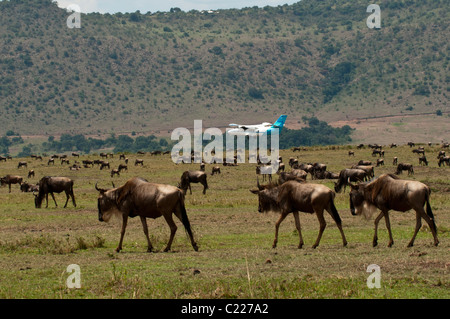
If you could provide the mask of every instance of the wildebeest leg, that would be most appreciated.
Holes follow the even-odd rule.
[[[341,234],[341,235],[343,242],[343,246],[347,246],[347,241],[344,232],[343,233],[342,223],[341,221],[337,221],[332,213],[332,211],[328,208],[327,207],[327,212],[331,215],[337,226]]]
[[[206,183],[203,183],[204,189],[203,190],[203,194],[206,194],[206,189],[208,188]]]
[[[147,240],[148,245],[148,249],[147,252],[152,252],[152,250],[153,248],[149,238],[148,228],[147,224],[146,217],[140,216],[141,221],[143,226],[143,230]]]
[[[415,231],[412,238],[407,247],[412,247],[414,243],[415,239],[416,236],[421,227],[421,217],[419,212],[417,210],[416,213],[416,224]]]
[[[373,247],[376,247],[377,245],[377,241],[378,239],[377,234],[378,224],[381,219],[384,215],[383,211],[382,213],[381,211],[380,214],[376,217],[375,222],[375,231],[373,239]]]
[[[275,228],[275,237],[272,248],[276,248],[277,243],[278,239],[278,233],[279,227],[282,221],[286,218],[287,214],[287,213],[282,212],[280,217],[276,223]]]
[[[189,185],[190,194],[192,195],[191,185],[189,182],[188,187]]]
[[[128,216],[129,215],[123,215],[122,227],[121,231],[121,235],[118,247],[116,248],[116,252],[120,252],[122,249],[122,245],[125,232],[127,224]]]
[[[389,215],[387,211],[384,214],[386,226],[388,230],[390,240],[388,244],[388,247],[392,247],[393,243],[394,243],[391,230]]]
[[[323,215],[323,209],[321,210],[317,210],[316,213],[320,226],[319,233],[315,243],[312,247],[312,248],[316,248],[319,244],[324,230],[325,230],[326,226],[326,222]]]
[[[9,184],[9,193],[11,193],[11,184]]]
[[[303,240],[301,232],[301,228],[299,216],[299,214],[297,211],[292,213],[294,214],[296,228],[299,234],[299,243],[298,248],[301,249],[304,243]]]
[[[170,228],[171,233],[170,236],[169,241],[165,249],[164,248],[164,252],[168,252],[170,250],[173,239],[177,230],[177,227],[173,220],[172,213],[173,212],[169,212],[164,214],[163,215]]]
[[[51,193],[50,193],[54,201],[56,207],[58,207],[55,197],[52,191]],[[47,201],[47,208],[48,206],[48,199]]]
[[[66,202],[64,206],[64,208],[66,208],[69,200],[70,198],[70,196],[68,192],[66,192]]]
[[[413,243],[415,239],[417,233],[421,226],[421,218],[423,218],[427,223],[431,231],[434,238],[434,244],[436,247],[439,243],[439,241],[437,237],[437,231],[435,225],[435,224],[431,218],[427,215],[422,207],[415,209],[416,211],[416,218],[420,221],[416,222],[416,228],[416,229],[413,237],[408,245],[408,247],[414,246],[413,245]],[[420,223],[418,227],[417,223]]]
[[[71,193],[72,200],[74,207],[76,207],[76,203],[75,198],[73,191]]]

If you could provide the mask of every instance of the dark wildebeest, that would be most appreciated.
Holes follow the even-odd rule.
[[[299,147],[294,147],[290,150],[292,150],[292,152],[299,151],[301,151],[301,148]]]
[[[355,156],[354,151],[348,151],[348,156]]]
[[[74,157],[78,157],[78,159],[80,155],[77,153],[72,153],[73,158]]]
[[[364,144],[359,144],[357,147],[357,149],[361,149],[364,148]]]
[[[398,163],[398,157],[394,157],[393,160],[393,165],[397,165]]]
[[[414,147],[415,145],[415,143],[413,142],[408,142],[407,145],[411,147],[410,148]]]
[[[411,151],[414,153],[420,154],[424,155],[425,154],[425,150],[423,149],[415,149]]]
[[[30,184],[26,182],[25,182],[21,184],[20,188],[22,192],[38,192],[39,190],[39,186],[37,184],[35,185]]]
[[[211,175],[217,174],[221,174],[221,171],[219,166],[216,166],[212,167],[212,170]]]
[[[397,146],[397,144],[393,143],[390,145],[390,148],[396,148]]]
[[[273,185],[262,187],[258,184],[258,189],[250,191],[258,196],[259,201],[258,206],[258,212],[276,211],[282,214],[276,223],[275,228],[275,237],[272,248],[277,246],[279,226],[289,213],[293,213],[295,221],[296,228],[299,234],[300,241],[298,247],[301,249],[304,243],[302,236],[299,216],[298,212],[315,213],[319,221],[320,225],[319,233],[315,243],[312,247],[316,248],[319,244],[321,237],[326,226],[326,222],[322,211],[326,210],[331,215],[337,226],[341,234],[344,247],[347,243],[342,227],[340,217],[334,203],[335,193],[326,186],[318,184],[309,184],[305,182],[292,181],[288,181],[279,186]]]
[[[354,165],[350,168],[355,169],[359,169],[363,170],[367,173],[366,177],[364,181],[368,180],[374,177],[374,167],[372,166],[358,165]]]
[[[201,171],[205,171],[205,163],[200,163],[200,169]]]
[[[143,159],[136,159],[135,162],[135,166],[139,165],[143,166]]]
[[[186,211],[184,201],[184,195],[182,191],[174,186],[152,183],[140,178],[135,177],[128,180],[123,186],[108,190],[98,188],[96,183],[95,189],[100,192],[98,199],[98,213],[99,221],[103,221],[108,222],[112,215],[118,215],[122,217],[122,226],[119,244],[115,251],[120,252],[122,249],[122,244],[127,224],[128,217],[134,217],[139,216],[141,220],[148,244],[148,252],[151,252],[153,248],[149,238],[146,218],[157,218],[163,215],[170,228],[171,234],[164,252],[169,251],[177,228],[172,216],[173,213],[180,219],[190,237],[191,243],[195,251],[198,251],[198,246],[194,240],[189,220]]]
[[[370,161],[360,160],[357,165],[371,166],[372,164],[372,162]]]
[[[55,177],[45,176],[38,182],[39,188],[39,193],[35,197],[35,208],[41,208],[42,202],[45,196],[46,200],[46,208],[48,208],[48,193],[52,196],[56,207],[58,207],[53,193],[60,193],[64,191],[67,198],[64,207],[65,209],[71,196],[74,207],[76,207],[76,204],[73,189],[73,180],[66,177]]]
[[[112,169],[111,172],[111,177],[113,177],[115,175],[120,176],[120,173],[118,169]]]
[[[119,156],[119,160],[122,159],[126,160],[125,159],[125,154],[120,154]]]
[[[442,156],[440,157],[439,158],[438,165],[440,168],[442,164],[443,165],[448,164],[446,165],[450,166],[450,157],[448,156]]]
[[[412,175],[414,174],[413,165],[408,163],[399,163],[397,167],[397,169],[395,173],[397,175],[401,174],[404,170],[408,171],[408,175]]]
[[[129,171],[128,170],[128,169],[127,165],[123,164],[119,164],[118,169],[119,173],[123,170]]]
[[[419,158],[419,165],[423,165],[421,164],[428,166],[428,162],[426,156],[424,155],[420,157]]]
[[[354,185],[350,184],[352,190],[350,193],[350,206],[352,215],[358,215],[364,212],[364,209],[376,208],[382,211],[375,220],[375,232],[373,240],[373,246],[377,246],[377,230],[380,219],[384,216],[390,239],[388,246],[391,247],[393,242],[388,211],[393,210],[403,212],[413,209],[416,211],[416,226],[414,234],[407,247],[413,246],[415,238],[421,226],[421,217],[425,220],[429,226],[434,238],[434,245],[437,246],[439,242],[437,236],[437,230],[434,218],[429,201],[431,190],[427,185],[417,181],[402,180],[392,174],[385,174],[370,182]],[[426,203],[426,212],[423,208]]]
[[[92,167],[93,165],[94,164],[92,160],[83,160],[82,162],[85,168],[88,168],[90,164]]]
[[[22,167],[27,167],[27,162],[23,161],[19,161],[21,162],[18,162],[18,169]]]
[[[0,161],[2,161],[6,162],[7,160],[7,158],[0,155]]]
[[[348,184],[353,181],[354,182],[360,182],[364,181],[368,173],[365,171],[361,169],[344,169],[340,172],[337,184],[335,181],[335,188],[334,186],[335,191],[339,193],[341,190],[343,185],[344,189],[344,193],[345,193],[345,189]]]
[[[381,157],[384,156],[384,150],[380,150],[374,149],[372,153],[372,156],[376,156],[377,154]]]
[[[11,193],[11,184],[17,184],[21,185],[23,181],[23,177],[19,176],[11,175],[7,175],[4,177],[0,178],[0,185],[5,184],[9,185],[9,193]]]
[[[107,153],[103,153],[103,152],[99,154],[100,156],[100,157],[104,158],[108,158],[108,154]]]
[[[314,174],[314,179],[337,179],[339,178],[339,174],[334,173],[327,171],[315,171]]]
[[[283,172],[279,173],[278,184],[279,185],[283,184],[288,181],[292,181],[303,182],[307,179],[306,178],[307,173],[303,171],[305,173],[304,176],[300,177],[300,176],[295,174],[291,172]],[[258,187],[259,185],[259,180],[258,182]]]
[[[28,174],[28,178],[35,177],[35,173],[34,170],[29,170]]]
[[[437,156],[437,160],[438,159],[442,156],[445,156],[446,154],[446,152],[441,150],[441,152],[440,150]]]
[[[194,183],[200,183],[204,186],[203,193],[204,194],[206,194],[206,189],[208,189],[207,179],[207,175],[205,172],[201,171],[184,171],[181,177],[181,180],[178,187],[182,189],[184,195],[186,194],[188,187],[190,191],[190,194],[192,194],[191,185],[189,184]]]
[[[270,167],[270,165],[259,165],[257,166],[256,167],[256,175],[262,175],[263,179],[264,182],[266,178],[269,180],[270,183],[272,180],[272,174],[268,173],[263,173],[264,170]]]
[[[382,158],[378,159],[377,158],[377,162],[376,166],[379,167],[380,166],[384,166],[384,159],[380,159]]]
[[[105,161],[101,161],[100,164],[100,170],[103,170],[101,169],[108,167],[106,168],[110,169],[110,165],[109,162]]]
[[[54,163],[54,158],[50,158],[48,161],[48,165],[50,165],[51,162],[54,166],[55,161]]]

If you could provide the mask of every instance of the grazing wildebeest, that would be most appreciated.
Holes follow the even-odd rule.
[[[204,186],[203,193],[204,194],[206,194],[206,189],[208,189],[207,179],[207,175],[205,172],[201,171],[184,171],[181,177],[181,180],[178,187],[182,189],[184,195],[186,194],[188,187],[190,191],[190,194],[192,194],[191,185],[189,184],[194,183],[199,183],[203,185]]]
[[[291,168],[296,165],[298,165],[298,159],[292,157],[288,160],[290,161],[288,162]]]
[[[415,149],[411,151],[414,153],[420,154],[424,155],[425,154],[425,150],[423,149]]]
[[[124,170],[128,171],[128,169],[127,165],[121,164],[119,164],[118,169],[119,173],[123,170]]]
[[[376,208],[382,211],[375,220],[375,232],[373,240],[373,246],[377,246],[377,230],[380,219],[384,216],[390,239],[388,246],[391,247],[393,242],[388,211],[393,210],[403,212],[413,209],[416,211],[416,226],[414,234],[407,247],[413,246],[415,238],[421,226],[421,217],[425,220],[429,226],[434,238],[434,245],[437,246],[439,242],[437,236],[437,230],[434,218],[429,201],[431,190],[427,185],[417,181],[402,180],[392,174],[385,174],[370,182],[354,185],[350,184],[352,190],[350,193],[350,206],[352,215],[358,215],[364,212],[365,209]],[[426,203],[426,212],[423,208]]]
[[[449,148],[450,144],[447,142],[446,142],[442,144],[442,148]]]
[[[28,178],[35,177],[35,173],[34,170],[29,170],[28,174]]]
[[[72,153],[73,158],[74,157],[78,157],[78,159],[80,155],[77,153]]]
[[[354,151],[348,151],[348,156],[355,156]]]
[[[143,159],[136,159],[135,162],[135,166],[139,165],[143,166]]]
[[[212,167],[212,170],[211,175],[217,174],[221,174],[221,171],[219,166],[216,166]]]
[[[201,171],[205,171],[205,163],[200,163],[200,169]]]
[[[376,156],[377,154],[381,157],[384,156],[384,150],[380,150],[374,149],[372,153],[372,156]]]
[[[118,169],[112,169],[111,172],[111,177],[113,177],[115,175],[120,176],[120,173]]]
[[[442,164],[443,165],[448,164],[446,165],[450,166],[450,157],[448,156],[442,156],[440,157],[439,158],[438,165],[440,168]]]
[[[46,200],[46,208],[48,208],[48,193],[52,196],[56,207],[58,207],[53,193],[60,193],[64,191],[67,198],[64,207],[65,209],[71,196],[74,207],[76,207],[76,204],[73,189],[74,181],[66,177],[55,177],[45,176],[38,182],[39,188],[39,193],[35,197],[35,208],[41,208],[42,202],[45,196]]]
[[[298,247],[301,249],[304,243],[302,236],[299,216],[298,212],[315,213],[319,221],[320,225],[319,233],[315,243],[312,247],[316,248],[319,244],[321,237],[326,226],[326,222],[323,215],[324,209],[331,215],[337,226],[341,234],[344,246],[346,246],[347,242],[343,231],[339,214],[334,204],[335,193],[326,186],[319,184],[309,184],[305,182],[292,181],[288,181],[280,185],[269,185],[265,187],[261,187],[258,182],[258,190],[249,190],[253,193],[258,195],[258,209],[259,213],[273,211],[280,212],[281,216],[276,223],[275,228],[275,238],[272,247],[275,248],[277,244],[279,226],[289,213],[293,213],[295,221],[296,228],[299,234],[300,241]]]
[[[407,145],[411,147],[410,148],[414,147],[415,145],[415,143],[413,142],[408,142]]]
[[[7,158],[2,156],[0,156],[0,161],[2,161],[6,162],[7,160]]]
[[[54,163],[54,158],[50,158],[48,161],[48,165],[50,165],[51,162],[54,166],[55,161]]]
[[[344,189],[344,194],[346,186],[352,181],[355,182],[363,182],[368,174],[367,172],[361,169],[342,169],[339,175],[338,182],[335,182],[335,188],[334,186],[335,191],[339,193],[341,190],[343,185]]]
[[[370,179],[374,177],[374,167],[372,166],[358,165],[354,165],[350,168],[355,169],[359,169],[364,170],[367,174],[365,178],[365,181]]]
[[[439,151],[437,158],[438,160],[441,156],[445,156],[446,154],[446,152],[441,150],[442,151]]]
[[[92,167],[93,165],[94,164],[92,160],[83,160],[82,162],[85,168],[88,168],[90,164]]]
[[[359,149],[364,148],[364,144],[359,144],[357,147],[357,149]]]
[[[101,158],[108,158],[108,154],[107,153],[103,153],[103,152],[99,154]]]
[[[39,186],[37,184],[35,185],[30,184],[27,182],[25,182],[20,185],[21,192],[38,192],[39,190]]]
[[[370,161],[360,160],[357,165],[371,166],[372,164],[372,162]]]
[[[4,177],[0,178],[0,185],[6,184],[9,185],[9,193],[11,193],[11,184],[17,184],[21,185],[23,181],[23,177],[14,175],[9,175],[9,174]]]
[[[394,157],[393,160],[393,165],[397,165],[398,163],[398,157]]]
[[[301,148],[299,147],[294,147],[291,149],[293,152],[297,151],[301,151]]]
[[[182,191],[174,186],[152,183],[140,178],[135,177],[128,180],[123,186],[108,190],[99,188],[95,185],[96,190],[100,192],[98,199],[98,213],[99,221],[104,222],[108,222],[112,215],[118,215],[122,217],[122,226],[119,244],[115,251],[120,252],[122,249],[122,244],[127,224],[128,217],[140,217],[148,244],[148,252],[151,252],[153,248],[149,238],[146,218],[150,218],[155,219],[163,215],[170,228],[171,234],[164,252],[169,251],[177,228],[172,216],[173,213],[180,219],[190,237],[191,243],[195,251],[198,251],[198,247],[194,239],[189,220],[186,211],[184,201],[184,195]]]
[[[62,166],[65,162],[65,164],[70,164],[70,161],[68,159],[64,158],[62,158],[61,160],[61,164]]]
[[[376,165],[377,167],[385,165],[384,164],[384,159],[379,158],[381,159],[377,159],[377,164]]]
[[[27,162],[23,161],[19,161],[21,162],[18,162],[18,169],[22,167],[27,167]]]
[[[314,174],[314,179],[337,179],[339,178],[339,174],[334,173],[327,171],[315,171]]]
[[[106,168],[110,169],[110,165],[109,162],[105,161],[101,161],[100,164],[100,170],[103,170],[101,169],[108,167]]]
[[[397,175],[401,174],[404,170],[408,171],[408,175],[410,175],[414,174],[413,165],[408,163],[400,163],[397,165],[397,169],[395,173]]]
[[[297,169],[290,172],[283,172],[279,173],[278,184],[280,185],[288,181],[293,180],[299,182],[303,182],[306,180],[307,174],[305,171]],[[259,185],[259,179],[258,181],[258,187]]]
[[[420,157],[419,158],[419,165],[423,165],[421,164],[428,166],[428,162],[426,156],[424,155]]]
[[[125,159],[125,154],[120,154],[119,156],[119,160],[122,159],[126,160]]]
[[[390,145],[390,148],[396,148],[397,146],[397,144],[393,143]]]

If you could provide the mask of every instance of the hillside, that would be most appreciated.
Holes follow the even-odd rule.
[[[344,124],[348,121],[355,123],[366,117],[442,112],[429,121],[430,140],[439,141],[449,134],[448,128],[435,133],[435,128],[448,121],[450,85],[448,31],[450,6],[447,0],[432,0],[378,1],[382,15],[382,28],[374,31],[366,26],[368,1],[355,0],[305,0],[289,6],[222,10],[209,14],[196,11],[184,12],[175,9],[168,13],[81,14],[81,29],[70,29],[65,25],[69,14],[50,0],[0,1],[0,97],[1,135],[10,130],[26,135],[91,134],[128,133],[164,135],[176,127],[193,127],[193,119],[204,119],[203,127],[222,127],[232,122],[247,122],[274,121],[279,113],[289,114],[287,127],[299,128],[303,116],[315,116],[322,120]],[[398,137],[397,131],[382,130],[386,139]],[[415,132],[415,125],[403,129]]]

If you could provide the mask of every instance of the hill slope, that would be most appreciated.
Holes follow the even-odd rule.
[[[0,115],[2,119],[0,135],[11,129],[23,135],[74,133],[90,134],[134,132],[163,133],[180,126],[191,127],[194,119],[204,119],[204,127],[223,126],[235,121],[244,122],[274,121],[279,113],[289,114],[287,126],[296,127],[303,116],[315,116],[326,121],[344,121],[378,115],[443,112],[443,118],[448,117],[450,92],[448,31],[449,5],[447,1],[431,0],[379,1],[382,15],[382,27],[378,31],[366,27],[367,2],[359,0],[305,0],[289,6],[221,10],[211,14],[195,11],[146,14],[81,14],[81,29],[68,29],[66,20],[70,14],[49,0],[0,1]]]

